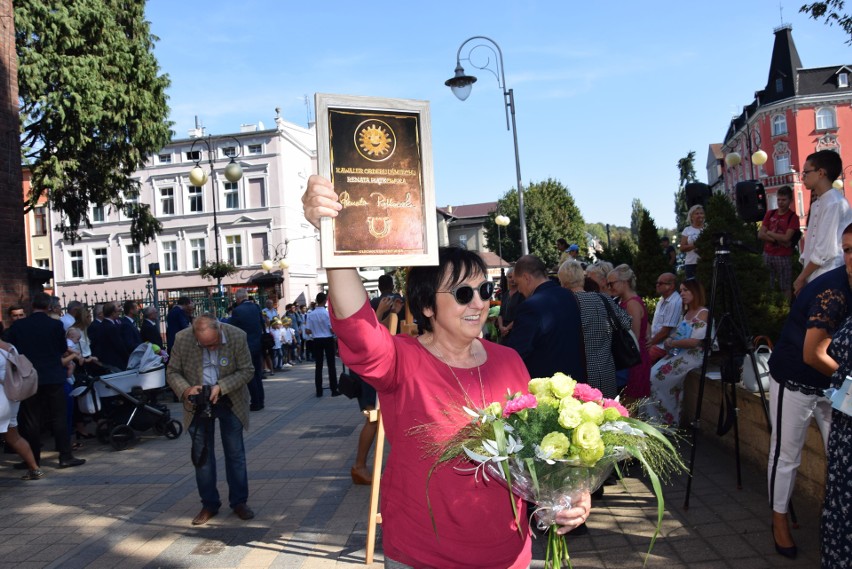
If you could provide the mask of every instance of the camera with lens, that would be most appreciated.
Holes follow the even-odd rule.
[[[188,396],[189,401],[193,406],[193,412],[196,417],[207,418],[213,418],[213,407],[210,399],[212,391],[212,386],[206,384],[201,386],[201,391],[197,394]]]

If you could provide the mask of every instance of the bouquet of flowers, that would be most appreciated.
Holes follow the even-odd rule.
[[[661,432],[651,425],[629,416],[628,410],[616,401],[604,398],[599,390],[577,382],[564,374],[558,373],[552,377],[531,379],[528,393],[509,393],[505,402],[494,402],[483,409],[462,408],[472,420],[453,437],[431,449],[438,456],[437,465],[464,455],[477,464],[475,470],[487,480],[491,476],[504,482],[511,492],[537,505],[534,515],[541,530],[549,527],[546,563],[551,567],[571,566],[565,538],[556,533],[555,517],[560,510],[569,508],[582,492],[592,492],[599,488],[617,462],[628,457],[637,459],[649,477],[658,502],[657,528],[651,542],[649,553],[658,534],[664,510],[660,479],[685,468],[675,448]],[[510,496],[516,516],[515,502]]]

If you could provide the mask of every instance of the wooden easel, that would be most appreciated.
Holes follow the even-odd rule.
[[[379,493],[382,468],[385,437],[380,408],[380,402],[377,395],[375,410],[365,412],[370,422],[378,422],[376,436],[376,441],[374,453],[373,472],[371,485],[370,506],[368,518],[368,527],[365,564],[372,564],[374,555],[377,525],[382,523],[382,517],[379,511]],[[406,317],[400,326],[403,334],[417,336],[417,326],[414,321],[406,300]],[[396,314],[392,313],[383,323],[389,330],[392,335],[396,335],[398,318]]]

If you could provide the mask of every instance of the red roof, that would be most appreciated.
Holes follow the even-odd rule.
[[[448,206],[444,208],[438,208],[438,210],[447,215],[457,218],[468,218],[487,217],[489,213],[494,212],[497,208],[497,202],[488,202],[483,203],[453,206]]]

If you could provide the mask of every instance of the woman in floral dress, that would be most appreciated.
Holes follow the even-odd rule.
[[[649,416],[667,424],[676,426],[680,423],[681,399],[685,377],[689,371],[701,365],[703,354],[703,345],[707,330],[708,311],[705,307],[705,292],[703,286],[697,281],[693,279],[681,283],[679,291],[684,305],[685,312],[681,321],[664,344],[668,354],[655,364],[651,370],[650,402],[645,406],[645,411]]]
[[[828,467],[827,472],[825,497],[821,523],[821,565],[823,569],[831,569],[841,567],[852,567],[852,505],[849,498],[852,493],[852,455],[849,451],[852,447],[852,417],[833,408],[827,454]],[[840,365],[832,378],[832,387],[839,388],[847,376],[852,375],[852,318],[848,318],[838,332],[834,335],[828,350],[829,355]]]

